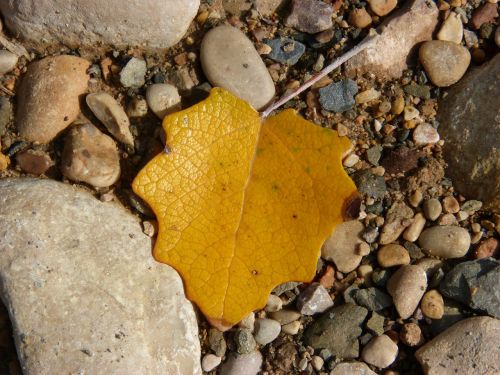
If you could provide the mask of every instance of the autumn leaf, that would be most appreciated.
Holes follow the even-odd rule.
[[[300,117],[292,110],[286,110],[264,122],[250,105],[222,89],[214,88],[207,99],[185,110],[166,117],[163,124],[167,135],[168,151],[157,156],[139,173],[133,184],[133,190],[151,206],[158,218],[159,232],[154,251],[154,258],[173,267],[183,276],[187,297],[195,302],[213,325],[221,329],[226,329],[237,323],[248,313],[264,306],[271,290],[279,284],[290,280],[308,282],[314,277],[321,246],[336,224],[342,221],[343,208],[356,194],[355,186],[342,167],[342,157],[352,148],[349,140],[338,136],[336,132],[316,126]]]

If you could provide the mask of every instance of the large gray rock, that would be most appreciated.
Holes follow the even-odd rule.
[[[500,56],[498,53],[490,62],[470,72],[448,91],[447,95],[439,102],[438,120],[440,121],[439,133],[444,141],[444,154],[448,167],[446,172],[452,179],[458,190],[468,198],[481,200],[486,207],[500,213],[500,106],[498,101],[500,96]]]
[[[175,44],[182,38],[198,10],[199,0],[89,0],[1,0],[0,7],[6,24],[13,34],[18,35],[27,40],[39,43],[49,43],[60,42],[74,47],[108,44],[124,47],[129,46],[143,46],[153,48],[166,48]]]
[[[14,328],[14,335],[24,374],[48,374],[201,374],[199,361],[200,351],[196,318],[190,303],[185,299],[181,280],[172,268],[155,262],[151,255],[151,239],[142,233],[140,223],[122,208],[111,203],[102,203],[87,193],[68,185],[48,180],[22,179],[0,180],[0,274],[1,296],[9,311]]]
[[[350,60],[346,65],[346,70],[351,73],[356,72],[363,74],[368,72],[373,73],[381,78],[399,78],[407,67],[410,60],[416,60],[416,53],[415,48],[420,42],[432,40],[432,35],[438,23],[439,10],[433,1],[425,0],[414,0],[396,13],[379,27],[380,37],[370,46],[365,50]]]
[[[497,341],[500,336],[500,320],[488,317],[474,317],[458,322],[418,350],[415,355],[426,375],[477,374],[500,374],[500,348]]]

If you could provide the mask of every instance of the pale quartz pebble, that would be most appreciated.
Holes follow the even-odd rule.
[[[265,309],[266,312],[274,312],[278,311],[282,309],[283,302],[282,302],[281,298],[273,294],[270,294],[267,301]]]
[[[442,319],[444,312],[444,301],[442,295],[436,290],[431,290],[426,292],[423,297],[420,305],[423,314],[427,317],[433,319]]]
[[[367,1],[370,6],[370,8],[376,15],[380,16],[384,16],[390,13],[397,5],[397,0],[369,0]]]
[[[266,66],[252,43],[245,34],[238,29],[227,25],[223,25],[212,29],[205,35],[202,41],[200,55],[201,64],[204,72],[211,84],[225,89],[252,105],[255,109],[259,110],[269,103],[275,94],[275,86]]]
[[[263,360],[262,355],[258,350],[249,354],[239,355],[235,353],[230,353],[227,357],[226,361],[221,367],[220,371],[220,375],[257,375],[260,371],[262,364]]]
[[[350,154],[344,159],[343,164],[344,166],[349,168],[352,167],[360,161],[359,156],[358,156],[355,154]]]
[[[377,253],[377,261],[383,268],[387,268],[392,267],[398,265],[406,265],[410,263],[410,257],[408,252],[403,246],[396,244],[389,244],[380,248]]]
[[[323,358],[322,358],[319,356],[313,356],[311,359],[311,364],[314,370],[319,371],[323,368],[324,362]]]
[[[181,98],[178,91],[176,87],[172,85],[163,83],[157,83],[159,84],[154,84],[148,87],[146,91],[146,97],[147,103],[149,107],[158,118],[163,119],[167,115],[174,112],[181,110]]]
[[[130,130],[130,122],[128,117],[124,110],[116,100],[109,94],[102,92],[87,95],[86,100],[88,106],[96,117],[103,123],[111,134],[119,141],[127,145],[134,146],[134,140]]]
[[[398,346],[393,342],[389,336],[383,334],[373,338],[363,349],[361,356],[363,360],[367,363],[375,366],[379,368],[385,368],[392,364],[395,360],[397,356],[398,352]]]
[[[374,129],[376,132],[380,132],[382,128],[382,123],[377,119],[375,119],[374,122]]]
[[[415,128],[413,132],[413,139],[416,145],[419,146],[438,143],[437,142],[441,139],[436,129],[430,124],[426,123],[422,123]]]
[[[297,298],[297,308],[299,312],[303,315],[312,315],[326,311],[329,308],[333,306],[333,301],[328,292],[320,283],[314,283],[310,285],[303,291],[300,294]]]
[[[466,229],[456,226],[436,226],[425,229],[419,237],[419,244],[427,255],[435,256],[446,259],[459,258],[467,254],[471,243],[471,237]]]
[[[362,278],[366,278],[370,276],[373,272],[373,268],[371,265],[367,264],[365,265],[363,265],[359,266],[357,270],[358,276]]]
[[[417,190],[411,194],[409,201],[410,205],[415,208],[419,206],[423,199],[423,195],[421,190]]]
[[[376,99],[380,97],[380,92],[372,88],[367,90],[366,90],[356,95],[355,98],[357,104],[361,104],[369,102]]]
[[[457,224],[457,220],[454,214],[448,213],[446,213],[439,218],[438,223],[441,226],[448,226]]]
[[[463,35],[463,25],[459,15],[452,11],[443,23],[437,35],[437,39],[447,41],[453,42],[459,44],[461,43]]]
[[[255,313],[253,312],[251,312],[245,316],[238,324],[239,327],[245,329],[252,331],[254,330],[255,318]]]
[[[348,273],[356,269],[361,262],[362,256],[358,255],[357,250],[358,245],[362,242],[361,235],[364,229],[363,224],[356,220],[345,222],[337,226],[332,234],[325,242],[321,250],[322,258],[329,260],[334,262],[338,270],[342,272]]]
[[[254,333],[254,337],[256,342],[262,345],[266,345],[273,341],[277,338],[281,331],[281,327],[280,323],[272,319],[262,318],[258,318],[255,322]]]
[[[403,234],[403,238],[408,241],[413,242],[417,240],[421,233],[426,223],[426,219],[422,213],[417,213],[414,217],[412,224],[407,228]]]
[[[427,287],[427,279],[426,274],[421,267],[414,265],[405,265],[398,269],[387,282],[387,289],[392,298],[397,311],[402,319],[406,319],[410,317],[417,307]]]
[[[158,222],[155,220],[145,220],[147,221],[143,221],[143,233],[147,235],[149,237],[153,237],[157,234],[158,230]]]
[[[14,69],[17,64],[18,60],[18,56],[11,52],[6,50],[0,50],[0,74],[4,74],[8,73]]]
[[[286,324],[282,326],[282,332],[286,334],[292,335],[296,335],[299,331],[301,327],[301,323],[298,321],[293,321],[293,322]]]
[[[442,212],[442,206],[438,199],[434,198],[433,198],[424,202],[423,206],[423,210],[425,215],[428,220],[434,221],[439,217]]]
[[[445,213],[450,213],[454,214],[459,212],[460,208],[460,205],[456,198],[452,196],[445,196],[447,197],[443,198],[442,206]]]
[[[420,113],[419,112],[415,107],[409,105],[404,107],[404,120],[408,121],[411,120],[412,120],[418,117]]]
[[[281,310],[279,311],[270,313],[269,316],[274,320],[278,321],[281,325],[285,325],[297,320],[302,316],[299,312],[292,310]]]
[[[222,358],[217,356],[213,354],[206,354],[203,358],[201,363],[203,371],[208,372],[212,371],[213,370],[219,366],[222,360]]]

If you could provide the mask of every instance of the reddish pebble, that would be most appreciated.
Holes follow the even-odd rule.
[[[497,5],[496,3],[485,2],[482,6],[478,7],[473,13],[470,23],[473,28],[477,30],[485,23],[494,22],[495,18],[498,17]]]
[[[45,173],[53,164],[52,160],[48,155],[44,154],[37,154],[31,150],[22,152],[16,155],[16,160],[20,168],[25,172],[31,174],[37,175],[41,175]]]
[[[324,273],[321,277],[319,281],[319,282],[324,288],[329,289],[333,287],[335,280],[335,271],[333,267],[329,265],[328,265]]]
[[[480,243],[476,249],[474,253],[475,258],[477,259],[490,257],[494,257],[498,259],[500,255],[500,249],[499,244],[497,239],[493,238],[488,238]]]

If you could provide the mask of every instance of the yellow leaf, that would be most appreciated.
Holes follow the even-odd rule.
[[[183,276],[187,297],[195,302],[213,325],[221,329],[227,329],[238,322],[251,311],[263,307],[271,290],[280,283],[291,281],[309,281],[314,277],[321,246],[336,224],[342,221],[343,211],[352,198],[357,196],[355,187],[343,169],[341,159],[352,148],[348,139],[339,137],[336,132],[316,126],[300,117],[292,110],[286,110],[262,123],[258,113],[248,104],[222,89],[212,89],[209,98],[188,109],[166,117],[163,125],[166,132],[169,152],[158,155],[137,176],[133,184],[133,190],[151,206],[158,218],[159,232],[154,251],[155,258],[174,267]]]

